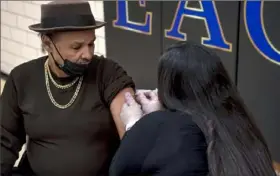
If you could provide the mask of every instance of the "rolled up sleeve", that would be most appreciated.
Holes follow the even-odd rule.
[[[104,59],[103,70],[103,74],[102,72],[103,78],[102,80],[103,84],[103,88],[104,92],[103,93],[104,99],[107,105],[109,106],[117,94],[122,90],[126,88],[133,88],[135,91],[135,85],[133,80],[121,66],[115,62],[109,59]]]

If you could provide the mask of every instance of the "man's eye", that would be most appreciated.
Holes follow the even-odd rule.
[[[81,48],[81,46],[73,46],[73,49],[77,50]]]

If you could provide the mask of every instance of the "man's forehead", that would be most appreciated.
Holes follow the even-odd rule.
[[[71,43],[75,43],[80,44],[94,42],[96,38],[88,38],[87,40],[83,39],[79,39],[69,40]]]
[[[84,41],[91,40],[95,39],[95,30],[87,30],[83,31],[66,31],[57,33],[58,38],[60,38],[74,40]]]

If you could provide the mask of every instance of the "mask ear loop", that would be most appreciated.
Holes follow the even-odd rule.
[[[62,68],[64,65],[65,60],[62,56],[60,52],[58,50],[56,46],[50,37],[49,38],[51,42],[54,46],[55,49],[59,55],[63,62],[63,64],[59,64],[54,57],[51,51],[51,53],[50,53],[57,67]]]
[[[60,52],[59,51],[51,38],[49,37],[50,40],[53,45],[54,45],[55,49],[59,55],[62,60],[63,60],[63,64],[59,64],[54,58],[52,53],[50,53],[53,58],[53,59],[58,67],[60,68],[64,66],[65,60],[62,56]]]

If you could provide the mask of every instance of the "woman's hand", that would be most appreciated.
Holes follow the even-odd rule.
[[[143,113],[141,107],[135,100],[129,92],[126,92],[125,95],[125,102],[123,105],[122,110],[120,114],[120,117],[125,126],[126,131],[128,131],[143,115]]]
[[[157,111],[162,109],[162,106],[158,98],[157,90],[151,90],[149,91],[140,91],[136,93],[136,99],[140,104],[142,108],[144,115],[152,112]]]

